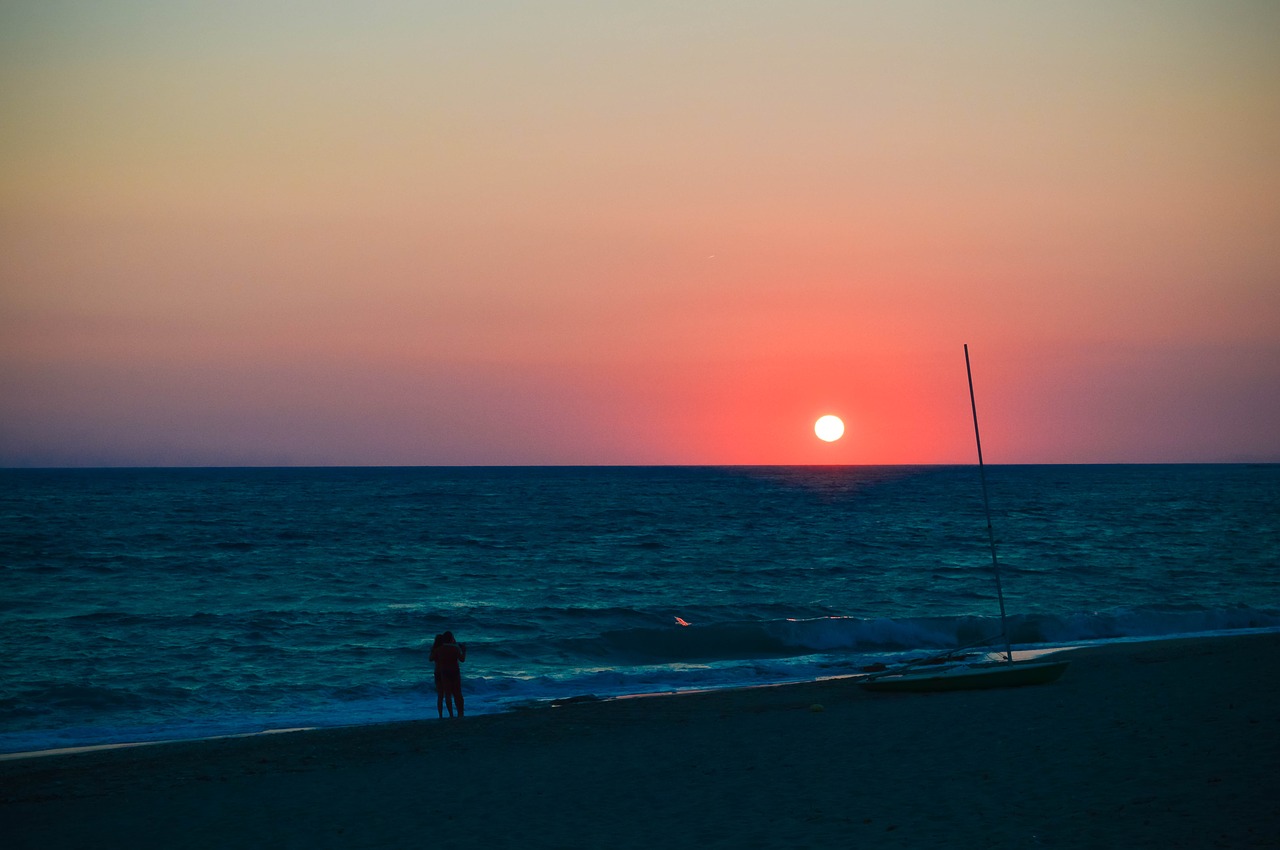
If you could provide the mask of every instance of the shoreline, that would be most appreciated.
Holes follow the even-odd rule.
[[[0,762],[56,757],[130,748],[185,744],[306,732],[321,732],[345,729],[370,728],[407,723],[432,722],[439,719],[424,716],[419,718],[380,720],[362,723],[347,723],[259,729],[254,731],[82,744],[0,753]],[[827,676],[751,684],[733,684],[603,695],[587,694],[524,701],[474,713],[472,718],[546,709],[571,704],[712,693],[760,688],[787,687],[841,679],[858,680],[866,673],[843,673]],[[1140,636],[1109,638],[1060,644],[1028,645],[1013,650],[1017,661],[1092,648],[1138,644],[1204,640],[1271,634],[1280,635],[1280,628],[1258,626],[1258,628],[1176,635]],[[933,651],[921,650],[907,655],[933,655]]]
[[[13,847],[415,846],[423,842],[463,847],[842,846],[1115,846],[1138,847],[1280,846],[1280,633],[1269,633],[1102,644],[1070,650],[1072,665],[1058,683],[1023,688],[916,695],[870,694],[846,678],[791,684],[598,700],[468,717],[451,723],[426,720],[177,742],[0,762],[0,811]]]
[[[44,758],[130,748],[192,743],[293,733],[382,726],[390,724],[425,722],[440,719],[423,716],[419,718],[384,720],[362,723],[304,726],[285,728],[269,728],[253,731],[179,737],[80,744],[25,751],[0,752],[0,762],[38,758]],[[715,685],[704,687],[646,691],[600,696],[589,694],[531,700],[507,705],[494,710],[475,712],[471,717],[477,717],[560,707],[571,704],[657,697],[668,697],[759,688],[785,687],[833,680],[862,678],[867,673],[844,673],[827,676],[762,683]],[[1079,644],[1014,650],[1015,657],[1020,660],[1070,651],[1095,644]],[[1126,641],[1167,640],[1162,638],[1120,639]],[[1173,639],[1185,639],[1201,636],[1181,636]],[[1252,633],[1257,630],[1247,630],[1240,633]],[[923,649],[920,654],[931,654]]]

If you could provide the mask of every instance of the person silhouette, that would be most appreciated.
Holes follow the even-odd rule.
[[[443,719],[446,696],[448,700],[449,715],[453,718],[454,712],[452,694],[447,693],[442,681],[440,669],[440,663],[437,658],[437,650],[443,640],[443,634],[437,633],[434,638],[429,655],[429,659],[433,664],[433,675],[434,685],[437,697],[437,708],[439,717]]]
[[[464,702],[461,686],[461,674],[459,664],[466,659],[466,646],[456,641],[451,631],[447,631],[435,637],[429,658],[435,665],[435,677],[438,713],[443,718],[443,709],[447,706],[450,718],[454,717],[455,704],[458,718],[464,715]]]

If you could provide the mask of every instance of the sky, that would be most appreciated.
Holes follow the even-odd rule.
[[[0,467],[95,466],[972,463],[975,458],[963,346],[970,345],[985,459],[992,463],[1280,461],[1280,50],[1280,4],[1268,0],[780,2],[574,2],[11,0],[0,6]],[[847,422],[842,440],[818,441],[812,422],[828,412]]]

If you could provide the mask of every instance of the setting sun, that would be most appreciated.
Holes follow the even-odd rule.
[[[828,442],[833,442],[841,438],[845,430],[844,422],[838,417],[833,415],[824,415],[817,420],[814,426],[815,434],[822,440]]]

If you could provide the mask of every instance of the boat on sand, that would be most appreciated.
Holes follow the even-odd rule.
[[[1002,659],[918,669],[892,668],[882,673],[872,673],[859,682],[865,690],[876,692],[934,692],[958,690],[1000,688],[1046,684],[1059,679],[1068,665],[1068,661]]]
[[[964,348],[980,475],[994,578],[999,602],[1001,633],[986,643],[1004,640],[1004,656],[993,660],[986,656],[977,662],[967,662],[956,658],[957,651],[953,650],[945,655],[916,660],[899,666],[870,673],[859,681],[862,688],[875,692],[928,692],[1025,686],[1051,683],[1061,677],[1069,661],[1037,658],[1015,660],[1008,636],[1005,608],[989,503],[967,343]]]

